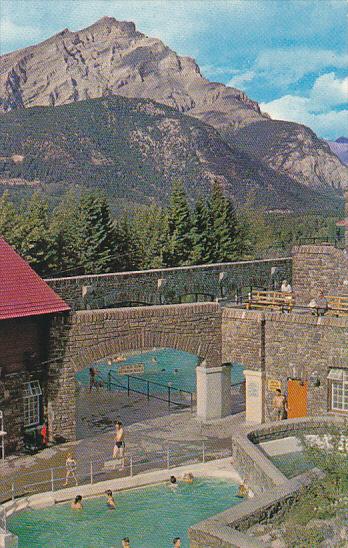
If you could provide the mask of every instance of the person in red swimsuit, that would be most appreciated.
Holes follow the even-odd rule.
[[[42,445],[43,447],[47,447],[48,443],[48,435],[47,420],[45,420],[43,425],[41,429],[41,437]]]

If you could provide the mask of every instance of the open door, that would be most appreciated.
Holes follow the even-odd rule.
[[[307,381],[288,379],[288,418],[298,418],[307,416],[307,405],[308,389],[308,385]]]

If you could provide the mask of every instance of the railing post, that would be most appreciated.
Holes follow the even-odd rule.
[[[193,394],[194,393],[190,392],[190,402],[191,412],[193,412]]]
[[[172,387],[168,386],[168,406],[170,409],[171,397],[171,388]]]
[[[50,469],[51,477],[51,491],[54,492],[54,472],[53,468]]]
[[[93,463],[94,462],[90,461],[90,483],[92,486],[93,482]]]
[[[147,399],[149,402],[150,396],[150,383],[147,379]]]
[[[134,457],[130,456],[130,476],[133,477],[133,458]]]
[[[168,446],[167,451],[167,468],[169,471],[170,467],[170,449]]]
[[[127,375],[127,395],[129,398],[130,394],[130,377],[131,376]]]
[[[202,463],[205,463],[205,443],[203,439],[202,446]]]
[[[14,481],[11,485],[11,496],[13,502],[15,499],[15,486]]]
[[[109,392],[111,389],[111,369],[108,373],[108,380],[107,385]]]

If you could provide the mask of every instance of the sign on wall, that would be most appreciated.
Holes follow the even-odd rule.
[[[133,374],[140,373],[144,373],[144,363],[136,363],[132,364],[126,365],[120,367],[118,370],[118,374],[121,375]]]
[[[281,381],[274,379],[269,379],[268,382],[268,390],[271,391],[275,392],[277,389],[281,389]]]

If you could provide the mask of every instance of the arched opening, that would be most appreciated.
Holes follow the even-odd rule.
[[[120,354],[111,354],[89,364],[75,375],[77,387],[76,402],[76,434],[78,439],[90,437],[113,430],[115,421],[119,419],[129,424],[155,418],[188,409],[194,411],[196,387],[196,368],[200,361],[197,355],[182,350],[171,348],[154,348]]]

